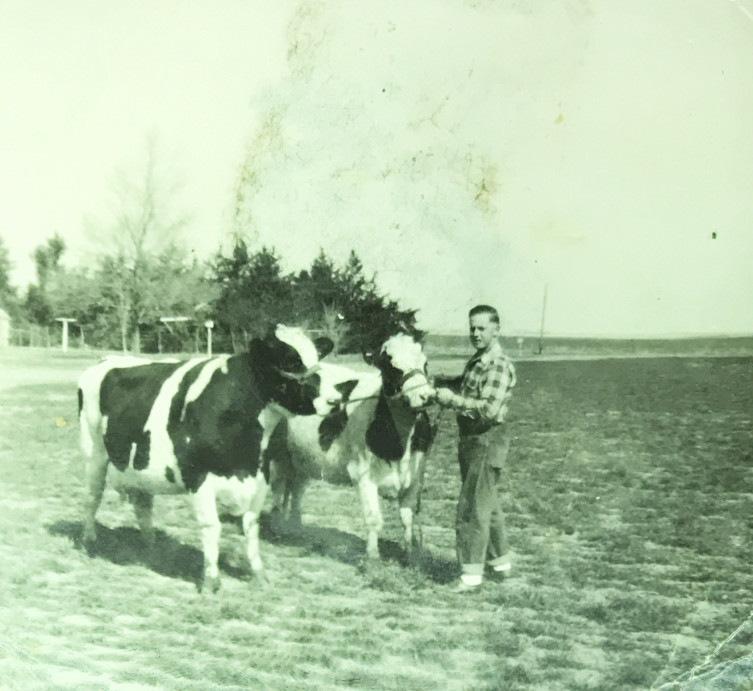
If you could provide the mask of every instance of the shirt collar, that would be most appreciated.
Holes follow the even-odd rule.
[[[489,365],[490,363],[503,356],[501,345],[499,341],[496,338],[485,350],[477,352],[472,358],[472,362],[480,362],[485,365]]]

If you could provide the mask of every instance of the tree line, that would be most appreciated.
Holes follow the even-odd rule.
[[[97,256],[90,266],[66,267],[62,260],[67,249],[64,239],[57,233],[33,251],[37,279],[22,294],[10,284],[11,261],[8,248],[0,236],[0,305],[10,314],[16,334],[27,328],[40,328],[53,333],[60,329],[57,318],[75,319],[70,338],[90,347],[136,353],[203,351],[206,347],[206,324],[211,323],[213,350],[232,353],[244,349],[249,339],[263,334],[277,322],[301,325],[313,333],[331,337],[339,353],[371,350],[390,334],[400,329],[422,336],[416,325],[416,309],[406,309],[381,292],[375,274],[368,276],[355,250],[339,266],[322,248],[307,269],[286,273],[276,249],[264,246],[253,250],[243,238],[236,238],[229,252],[218,251],[210,260],[199,262],[173,241],[154,248],[149,243],[151,229],[137,228],[116,247]]]

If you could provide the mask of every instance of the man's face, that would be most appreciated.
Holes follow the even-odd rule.
[[[490,313],[481,313],[471,316],[469,322],[469,334],[471,343],[476,350],[486,350],[499,333],[499,325],[492,321]]]

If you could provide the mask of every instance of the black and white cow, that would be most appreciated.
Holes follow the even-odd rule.
[[[109,358],[82,373],[78,385],[81,448],[87,460],[86,476],[89,491],[85,506],[83,540],[88,546],[96,539],[95,518],[108,474],[113,487],[130,499],[145,540],[153,542],[152,511],[154,494],[188,493],[200,527],[204,556],[204,587],[219,588],[218,553],[221,528],[219,513],[241,516],[247,543],[247,554],[253,572],[264,577],[258,542],[258,519],[269,485],[262,468],[262,455],[276,424],[288,414],[326,416],[343,397],[320,376],[318,360],[332,350],[332,342],[325,338],[313,343],[300,329],[279,325],[270,337],[253,340],[247,353],[230,356],[200,357],[186,361],[148,361],[130,357]]]
[[[388,488],[396,491],[406,550],[411,555],[416,541],[414,514],[418,512],[427,449],[431,441],[431,432],[425,408],[432,398],[433,390],[427,379],[427,360],[420,344],[409,335],[397,334],[386,340],[377,356],[370,361],[376,367],[365,373],[327,363],[321,365],[320,376],[332,386],[338,385],[343,394],[343,405],[324,420],[298,416],[290,417],[275,430],[268,451],[271,468],[271,483],[274,503],[273,512],[289,523],[300,524],[302,495],[307,479],[317,477],[337,483],[351,481],[358,489],[367,528],[367,557],[379,558],[378,537],[383,525],[378,490]]]

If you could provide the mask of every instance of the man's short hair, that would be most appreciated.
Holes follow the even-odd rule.
[[[469,319],[474,316],[480,314],[488,314],[491,321],[499,326],[500,322],[499,312],[493,307],[489,305],[481,304],[475,306],[471,308],[468,315]]]

